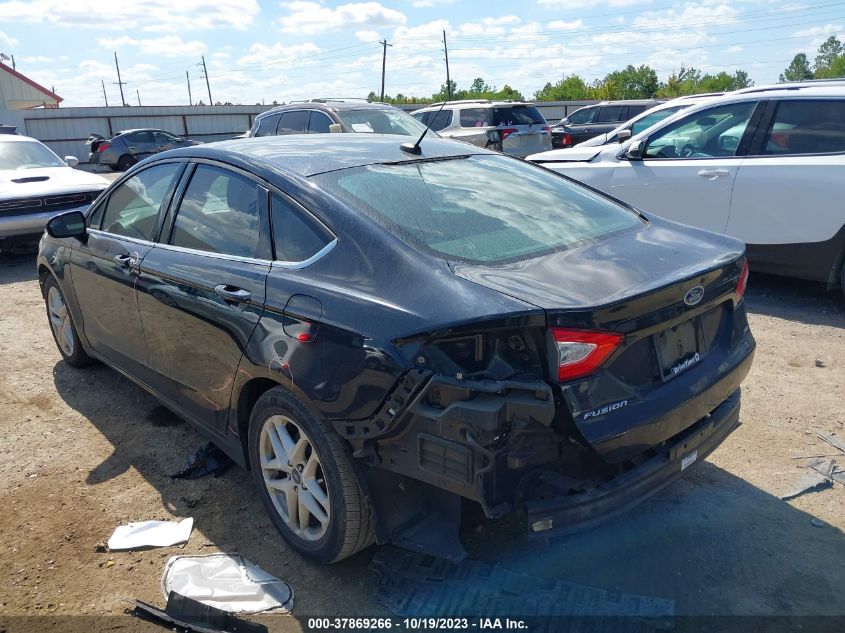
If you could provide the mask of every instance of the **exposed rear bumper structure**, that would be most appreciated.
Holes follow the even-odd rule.
[[[738,389],[720,405],[704,418],[674,439],[655,456],[631,470],[587,492],[548,499],[527,501],[524,505],[526,527],[531,534],[558,535],[571,533],[598,524],[624,512],[681,477],[686,468],[704,459],[739,425],[740,393]]]

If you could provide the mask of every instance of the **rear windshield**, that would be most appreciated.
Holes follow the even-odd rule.
[[[484,155],[440,160],[366,166],[321,174],[312,178],[321,186],[353,207],[369,215],[399,237],[419,249],[451,261],[491,264],[526,259],[600,239],[642,224],[637,215],[616,203],[577,184],[527,163],[503,156]]]
[[[513,106],[493,107],[493,125],[497,126],[506,125],[516,125],[545,124],[546,122],[543,116],[535,106],[523,105],[517,105]]]
[[[419,136],[425,130],[425,126],[405,112],[397,109],[378,109],[372,108],[359,110],[341,110],[336,113],[341,119],[353,132],[366,133],[405,135]]]

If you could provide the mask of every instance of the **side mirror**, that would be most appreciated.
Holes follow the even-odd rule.
[[[341,133],[343,132],[342,127],[342,125],[338,123],[333,123],[329,125],[329,132],[332,133]]]
[[[630,160],[642,160],[645,145],[642,139],[631,143],[624,153],[624,157]]]
[[[82,239],[87,234],[85,217],[80,211],[70,211],[52,217],[47,223],[46,230],[49,235],[54,238],[63,238],[74,237]]]
[[[562,126],[569,125],[570,121],[569,121],[568,117],[563,117],[558,124],[558,125]]]
[[[64,159],[68,166],[72,168],[77,167],[79,163],[79,159],[77,157],[73,156],[65,156]]]
[[[619,143],[626,141],[631,138],[632,134],[631,129],[622,129],[617,132],[617,138]]]

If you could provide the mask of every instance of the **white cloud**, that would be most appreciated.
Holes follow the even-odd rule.
[[[537,0],[537,4],[541,7],[561,7],[573,9],[575,8],[594,7],[605,5],[612,7],[622,7],[626,6],[650,4],[653,0]]]
[[[33,0],[26,2],[19,0],[9,0],[0,2],[0,21],[7,22],[51,23],[62,27],[103,29],[118,31],[142,28],[146,30],[168,31],[223,28],[247,29],[261,9],[255,0],[177,0],[114,1],[88,0]]]
[[[384,6],[378,2],[362,2],[343,4],[333,8],[324,7],[316,2],[295,0],[284,5],[291,13],[279,19],[279,25],[283,32],[312,34],[351,27],[365,27],[365,30],[371,30],[375,27],[392,27],[406,24],[407,18],[402,12]]]
[[[10,48],[18,44],[18,40],[15,38],[8,35],[4,32],[0,30],[0,47],[6,48]]]
[[[557,30],[568,31],[582,28],[584,24],[583,19],[578,19],[571,21],[557,20],[549,22],[546,27],[550,30]]]
[[[839,24],[836,25],[829,23],[827,25],[803,29],[795,32],[794,36],[798,37],[807,36],[822,36],[826,37],[839,33],[843,30],[843,26]]]
[[[414,0],[411,5],[415,8],[431,8],[439,5],[452,4],[455,0]]]
[[[29,64],[37,64],[52,63],[56,60],[54,58],[46,56],[23,56],[15,59],[19,62]]]
[[[196,40],[186,42],[176,35],[168,35],[157,38],[145,39],[137,39],[127,36],[122,36],[114,38],[98,38],[99,45],[107,49],[119,49],[127,47],[138,47],[142,53],[149,55],[156,55],[166,57],[196,57],[205,53],[207,47],[203,42]]]
[[[377,31],[367,30],[360,30],[355,32],[355,37],[360,40],[364,42],[376,42],[379,40],[380,36]]]
[[[732,45],[723,50],[725,51],[724,52],[728,54],[733,54],[738,53],[743,51],[744,49],[742,46],[738,45]]]
[[[312,42],[288,46],[278,43],[269,45],[260,43],[255,43],[250,46],[248,54],[237,60],[240,65],[256,64],[266,66],[289,61],[297,60],[299,66],[304,64],[308,61],[301,58],[319,54],[322,50]]]

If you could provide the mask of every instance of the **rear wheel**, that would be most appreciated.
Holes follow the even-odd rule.
[[[138,162],[134,156],[126,154],[120,157],[117,164],[117,171],[126,171]]]
[[[43,290],[49,322],[56,344],[65,362],[74,367],[83,367],[89,365],[94,361],[87,354],[82,347],[63,295],[54,277],[48,276],[43,286]]]
[[[326,422],[314,416],[301,401],[282,387],[275,387],[261,396],[252,410],[248,437],[250,465],[263,502],[275,526],[289,544],[303,556],[325,563],[341,560],[364,548],[374,540],[368,508],[361,493],[348,451],[334,431]]]

